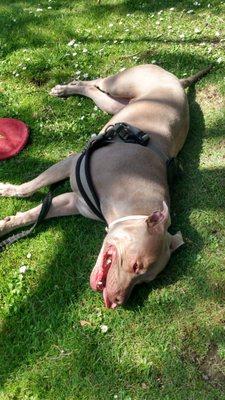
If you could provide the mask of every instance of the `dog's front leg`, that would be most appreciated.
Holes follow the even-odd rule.
[[[79,214],[78,206],[78,198],[77,194],[73,192],[68,192],[70,193],[65,193],[57,196],[53,198],[51,206],[46,218],[47,219],[55,217],[72,215]],[[15,229],[29,225],[35,223],[39,215],[42,205],[36,207],[29,210],[25,212],[20,212],[13,216],[7,217],[0,221],[0,236],[4,236]]]
[[[43,187],[47,186],[64,179],[70,177],[71,167],[74,163],[75,158],[78,158],[78,155],[73,155],[55,164],[49,168],[33,180],[24,183],[20,185],[16,185],[8,183],[0,183],[0,196],[5,197],[29,197],[35,192]]]

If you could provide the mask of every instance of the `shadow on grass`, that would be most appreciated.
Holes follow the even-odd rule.
[[[197,7],[193,7],[193,1],[179,0],[146,0],[139,2],[135,0],[126,0],[122,1],[118,4],[114,4],[110,2],[102,0],[99,6],[96,1],[90,2],[89,9],[98,16],[101,17],[106,14],[110,14],[114,12],[122,15],[128,13],[133,13],[137,11],[141,13],[157,12],[162,10],[167,10],[171,8],[174,8],[179,11],[187,10],[195,8],[197,10],[201,10],[208,9],[208,1],[202,0]],[[213,7],[211,7],[211,11],[216,14],[220,12],[221,2],[218,0],[213,1]]]

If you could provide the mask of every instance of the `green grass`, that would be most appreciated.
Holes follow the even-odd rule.
[[[21,118],[30,126],[31,137],[29,145],[16,158],[0,163],[0,180],[20,183],[33,177],[74,150],[79,151],[91,133],[98,132],[109,117],[96,109],[90,100],[76,97],[64,101],[47,95],[50,88],[77,75],[82,79],[85,73],[91,78],[115,72],[122,68],[154,61],[182,78],[211,64],[215,65],[214,72],[198,84],[189,94],[191,118],[191,126],[188,139],[181,156],[185,172],[183,180],[175,185],[172,195],[172,231],[182,230],[186,243],[172,258],[167,268],[153,283],[135,289],[126,307],[114,311],[105,309],[100,295],[89,289],[89,275],[98,254],[104,234],[103,224],[87,220],[82,217],[73,217],[46,222],[29,238],[14,245],[0,256],[0,328],[0,400],[90,400],[95,399],[142,400],[210,400],[225,399],[225,313],[224,306],[225,262],[224,174],[225,170],[224,56],[225,38],[224,23],[225,3],[219,0],[201,1],[197,7],[192,1],[141,0],[103,0],[99,6],[96,1],[46,0],[0,0],[0,116]],[[45,190],[30,199],[0,199],[0,218],[40,203]],[[20,274],[19,269],[23,264],[28,267],[26,274]],[[101,324],[109,326],[106,334],[101,331]],[[76,40],[77,47],[67,46],[72,39]],[[80,321],[88,321],[83,327]]]

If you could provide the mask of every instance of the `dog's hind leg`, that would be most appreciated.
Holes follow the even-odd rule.
[[[137,66],[121,71],[114,75],[90,81],[73,81],[66,85],[58,85],[53,88],[50,93],[51,95],[59,97],[66,97],[76,95],[81,95],[89,97],[96,103],[99,108],[111,114],[115,114],[120,111],[130,102],[140,97],[148,90],[155,85],[155,81],[159,78],[159,80],[164,73],[168,79],[168,74],[159,67],[149,64]]]
[[[121,98],[117,98],[103,91],[97,86],[103,79],[99,79],[95,81],[89,81],[77,82],[77,84],[72,82],[67,85],[57,85],[51,90],[50,94],[57,97],[67,97],[76,95],[80,95],[91,98],[95,103],[101,110],[113,115],[117,113],[122,109],[129,103],[128,99]]]
[[[79,211],[77,207],[78,201],[78,196],[73,192],[68,192],[70,193],[65,193],[57,196],[53,198],[51,206],[46,218],[47,219],[55,217],[63,216],[67,216],[79,214]],[[7,217],[0,221],[0,236],[4,236],[15,229],[29,225],[35,223],[39,215],[42,205],[36,207],[24,212],[20,212],[13,216]]]
[[[55,164],[42,173],[34,179],[28,182],[24,183],[20,185],[15,185],[8,183],[0,183],[0,196],[9,197],[28,197],[41,188],[47,186],[64,179],[69,178],[72,165],[74,165],[74,159],[78,155],[71,155],[71,156]]]

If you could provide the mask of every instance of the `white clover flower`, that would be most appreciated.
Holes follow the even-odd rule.
[[[85,73],[83,76],[85,79],[88,78],[88,73]]]
[[[32,255],[30,254],[32,253],[28,253],[27,256],[28,259],[30,259]]]
[[[194,12],[194,11],[195,10],[191,9],[187,11],[187,14],[190,14]]]
[[[88,51],[85,47],[83,50],[83,53],[87,53]]]
[[[220,36],[220,32],[218,31],[216,31],[215,34],[216,37],[219,37]]]
[[[182,39],[184,39],[185,35],[183,33],[178,36]]]
[[[23,274],[27,271],[27,267],[24,265],[23,265],[19,268],[19,272],[22,274]]]
[[[106,333],[108,330],[108,326],[106,325],[101,325],[100,328],[102,332],[102,333]]]
[[[73,39],[66,45],[71,46],[73,46],[75,43],[75,39]]]
[[[220,56],[217,60],[217,64],[218,62],[219,64],[223,62],[223,58],[221,57]]]
[[[111,23],[110,22],[109,27],[113,27],[113,23]]]
[[[37,7],[36,12],[42,12],[44,10],[42,8],[38,8]]]
[[[81,116],[80,119],[80,120],[84,120],[85,116]]]
[[[195,33],[199,34],[201,31],[202,30],[196,27],[194,31]]]
[[[170,11],[174,11],[174,9],[176,8],[172,7],[171,6]]]

